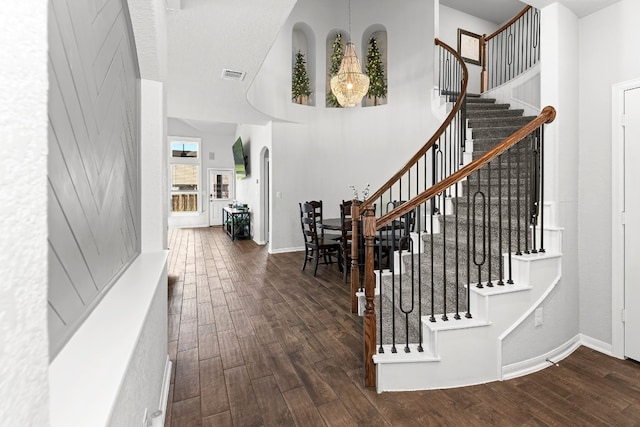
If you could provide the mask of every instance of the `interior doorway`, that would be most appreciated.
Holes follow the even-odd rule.
[[[637,165],[640,164],[640,86],[624,91],[624,155],[625,161],[624,194],[624,234],[625,256],[624,281],[625,293],[624,297],[625,329],[625,356],[640,362],[640,266],[637,261],[638,253],[640,253],[640,199],[636,186],[640,179],[640,172]]]
[[[640,161],[640,79],[613,86],[613,95],[612,178],[612,305],[613,322],[612,328],[612,353],[616,356],[640,361],[640,266],[637,262],[637,255],[640,251],[640,197],[636,186],[640,179],[640,171],[637,166]]]
[[[269,149],[265,147],[262,151],[261,156],[261,177],[260,194],[261,212],[262,230],[261,241],[265,244],[269,244],[270,240],[270,202],[271,198],[270,185],[270,156]]]

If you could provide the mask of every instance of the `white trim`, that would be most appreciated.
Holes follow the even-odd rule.
[[[553,363],[557,363],[568,356],[582,344],[580,333],[555,349],[543,354],[524,361],[518,362],[508,365],[502,366],[502,380],[507,380],[530,374],[541,370],[548,367]]]
[[[612,345],[610,344],[583,334],[581,334],[581,344],[591,349],[607,355],[612,357]]]
[[[55,427],[107,425],[143,329],[157,290],[163,283],[166,289],[168,251],[140,254],[84,322],[49,366],[50,426]]]
[[[616,84],[612,85],[612,136],[611,145],[612,149],[611,162],[612,178],[611,229],[612,239],[611,243],[612,269],[611,283],[612,301],[612,334],[611,355],[620,358],[624,358],[624,324],[619,314],[624,307],[624,230],[621,220],[624,203],[624,134],[622,130],[621,119],[624,109],[624,91],[640,87],[640,78]]]
[[[553,282],[533,304],[521,315],[519,319],[515,322],[500,335],[497,340],[497,354],[496,361],[498,369],[498,377],[502,376],[502,379],[505,379],[505,369],[508,373],[509,367],[522,364],[526,367],[529,361],[525,361],[503,366],[503,341],[508,336],[518,327],[529,318],[538,307],[542,304],[555,288],[559,282],[562,276],[561,268]],[[530,361],[537,361],[537,358],[530,359]],[[543,368],[540,367],[530,372],[532,372]],[[521,368],[525,371],[530,368]]]
[[[168,399],[170,388],[170,381],[171,377],[172,363],[170,360],[169,355],[167,355],[163,379],[159,405],[159,410],[162,411],[162,425],[166,424],[165,423]]]
[[[546,299],[549,295],[555,288],[559,281],[562,276],[560,272],[556,277],[553,282],[535,302],[521,315],[519,319],[515,322],[508,328],[498,337],[498,341],[500,346],[500,350],[498,354],[500,355],[502,351],[501,352],[502,341],[518,327],[529,318],[529,317]]]
[[[274,254],[281,253],[298,252],[306,250],[303,246],[301,247],[295,247],[285,248],[273,249],[269,250],[269,253]]]

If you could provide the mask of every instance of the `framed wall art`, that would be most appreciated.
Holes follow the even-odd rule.
[[[477,65],[481,65],[481,36],[459,28],[458,31],[458,52],[465,62]]]

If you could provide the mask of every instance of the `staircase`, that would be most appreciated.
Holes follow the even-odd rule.
[[[376,308],[388,320],[394,312],[395,322],[378,323],[378,344],[382,343],[374,357],[376,365],[378,391],[428,389],[476,384],[503,378],[501,359],[501,342],[523,319],[523,313],[531,312],[559,279],[560,258],[556,249],[532,254],[520,249],[528,246],[529,233],[514,233],[509,224],[525,224],[530,218],[531,208],[526,189],[531,185],[531,177],[522,165],[527,162],[525,146],[532,143],[529,136],[442,196],[432,223],[424,227],[432,232],[412,233],[414,251],[395,252],[391,269],[377,273],[376,295],[381,287],[393,290],[376,299]],[[464,163],[470,163],[535,117],[523,117],[523,110],[510,109],[508,104],[497,104],[496,100],[468,95],[466,107],[467,124]],[[476,224],[475,232],[468,239],[455,230],[466,229],[466,223]],[[411,281],[418,268],[423,279],[418,289]],[[432,284],[446,291],[436,293],[432,302],[431,295]],[[364,301],[361,295],[360,302],[362,313]],[[509,252],[518,254],[510,257],[504,254]],[[456,262],[444,262],[453,257]]]

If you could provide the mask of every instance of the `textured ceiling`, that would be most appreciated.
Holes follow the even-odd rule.
[[[239,123],[265,123],[269,118],[254,110],[246,100],[246,93],[278,33],[294,6],[296,0],[272,0],[268,2],[261,0],[183,0],[179,10],[167,11],[168,39],[168,77],[166,81],[167,105],[167,116],[194,120]],[[224,68],[246,72],[243,81],[222,80],[221,75]]]
[[[445,5],[454,9],[464,12],[468,14],[499,25],[506,22],[512,18],[527,5],[517,0],[440,0],[440,4]]]
[[[255,110],[247,101],[246,94],[280,29],[286,21],[297,0],[174,0],[128,0],[135,32],[142,77],[165,81],[168,116],[191,121],[191,125],[209,122],[263,124],[269,121],[269,117]],[[497,24],[503,24],[526,5],[517,0],[441,0],[442,4]],[[580,18],[619,0],[558,0]],[[150,12],[156,13],[158,4],[170,7],[166,11],[167,34],[165,39],[148,17]],[[222,80],[221,75],[224,68],[247,72],[243,81]],[[161,53],[166,42],[167,71],[160,65],[163,61],[154,54],[153,49]],[[527,0],[527,3],[539,8],[549,5],[556,0]]]

